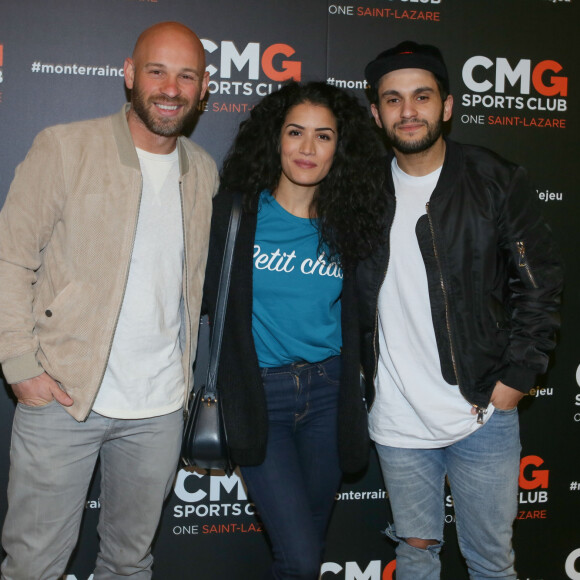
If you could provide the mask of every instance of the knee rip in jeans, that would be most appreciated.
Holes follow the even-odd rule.
[[[403,542],[412,548],[423,551],[428,551],[433,557],[437,557],[442,547],[444,542],[439,540],[431,539],[426,540],[418,538],[404,538],[396,535],[396,531],[393,525],[389,523],[389,526],[385,529],[383,533],[392,540],[397,543]]]

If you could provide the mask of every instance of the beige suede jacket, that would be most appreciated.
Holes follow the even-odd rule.
[[[58,382],[75,402],[68,410],[78,421],[85,420],[91,410],[105,371],[126,287],[142,191],[142,178],[138,159],[127,123],[126,104],[119,113],[109,117],[51,127],[42,131],[36,138],[26,158],[18,167],[5,204],[0,215],[0,361],[7,382],[13,384],[46,372]],[[215,162],[204,150],[184,137],[179,137],[178,144],[185,253],[183,283],[182,359],[187,389],[191,388],[204,274],[206,265],[213,196],[217,192],[218,178]]]

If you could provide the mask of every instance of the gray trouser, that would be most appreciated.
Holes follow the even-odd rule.
[[[54,401],[43,407],[30,407],[18,404],[12,429],[11,460],[8,488],[8,511],[3,530],[2,543],[7,555],[1,567],[1,580],[55,580],[61,576],[76,544],[89,486],[98,456],[101,461],[101,509],[98,527],[100,546],[93,580],[104,580],[130,577],[134,580],[151,579],[151,543],[159,523],[163,502],[170,492],[177,466],[183,421],[181,410],[155,418],[127,420],[105,418],[93,412],[85,423],[79,423]]]

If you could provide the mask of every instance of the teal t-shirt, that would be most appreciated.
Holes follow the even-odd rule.
[[[265,190],[261,195],[254,246],[253,265],[253,334],[260,367],[276,367],[299,361],[316,362],[340,353],[342,343],[340,314],[343,271],[335,262],[327,263],[324,253],[319,256],[318,249],[319,239],[315,220],[294,216],[287,211]]]

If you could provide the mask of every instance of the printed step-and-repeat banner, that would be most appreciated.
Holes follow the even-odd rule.
[[[407,38],[440,46],[447,61],[455,103],[451,134],[454,139],[486,146],[529,169],[537,196],[562,248],[568,269],[559,343],[548,374],[521,404],[522,453],[518,512],[514,540],[520,580],[580,580],[580,282],[578,262],[580,199],[574,159],[579,152],[578,46],[579,0],[348,0],[338,3],[315,0],[211,0],[6,0],[0,4],[0,205],[5,198],[17,164],[25,157],[35,135],[46,126],[115,113],[125,100],[122,66],[141,30],[158,21],[179,20],[194,29],[203,40],[211,77],[209,98],[202,108],[193,137],[221,163],[239,124],[255,103],[288,79],[321,80],[350,90],[365,102],[364,65],[383,50]],[[267,538],[239,476],[180,470],[165,510],[155,548],[155,576],[162,579],[211,579],[249,580],[261,577],[270,560]],[[387,496],[375,456],[363,476],[345,480],[337,496],[322,571],[322,580],[391,580],[396,577],[393,545],[381,534],[390,517]],[[71,580],[90,580],[97,548],[96,523],[100,509],[98,476],[88,496],[79,546],[64,578]],[[0,388],[0,524],[5,516],[10,430],[14,404],[7,388]],[[447,493],[443,579],[462,580],[468,577],[456,544],[453,498]]]

